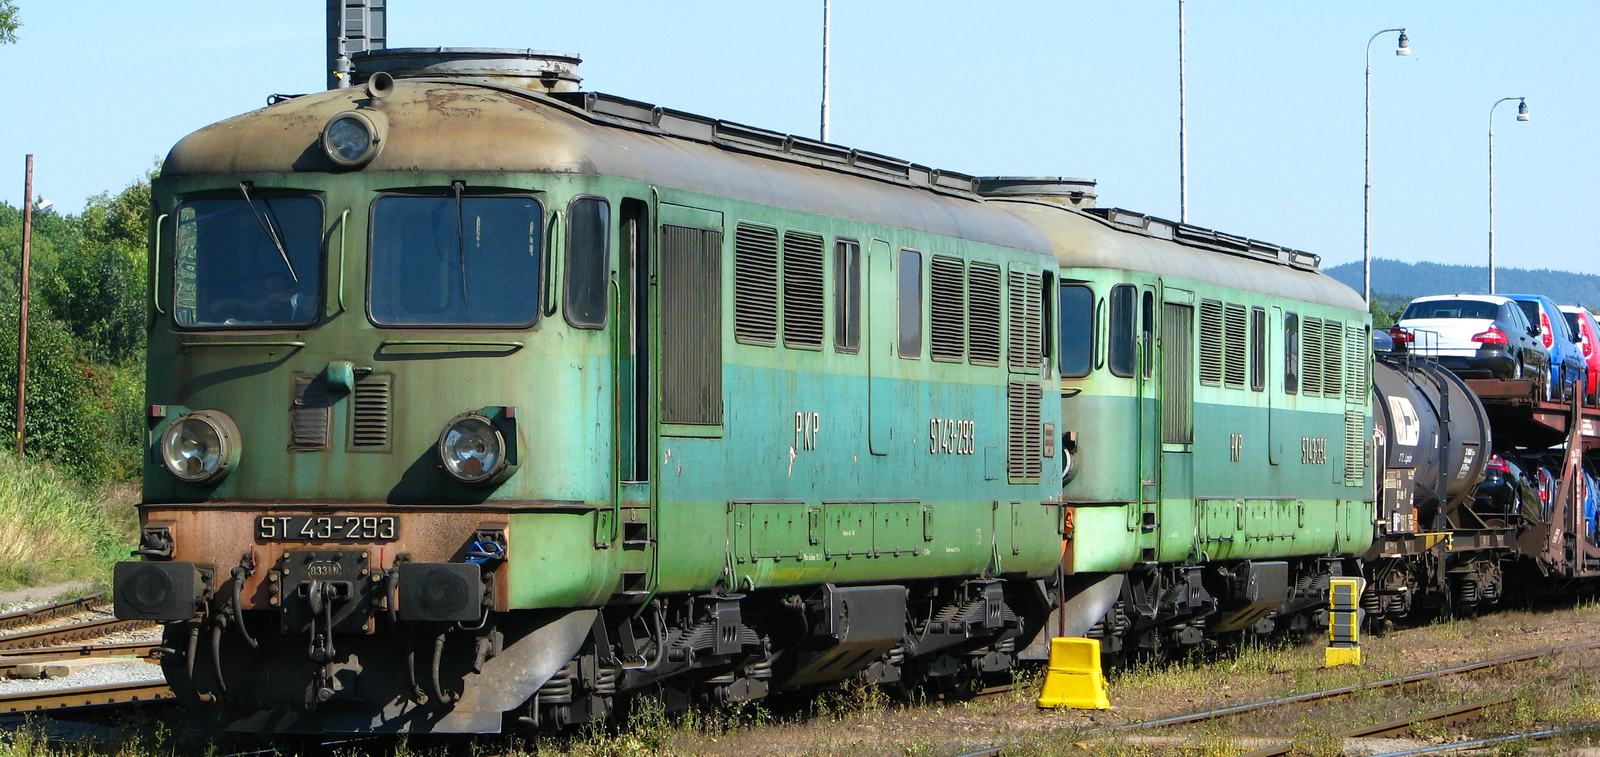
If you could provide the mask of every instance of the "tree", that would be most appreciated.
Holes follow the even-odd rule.
[[[19,10],[12,0],[0,0],[0,44],[7,43],[13,43],[17,42],[16,31],[21,25],[19,19]]]

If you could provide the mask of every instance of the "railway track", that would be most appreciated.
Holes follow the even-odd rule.
[[[27,626],[62,617],[66,617],[109,604],[111,599],[103,592],[52,603],[29,609],[0,614],[0,631]]]
[[[0,713],[20,713],[79,708],[134,705],[173,699],[174,694],[165,681],[145,681],[139,682],[16,693],[0,696]]]
[[[1600,641],[1550,648],[1382,680],[1167,717],[1103,727],[1082,733],[1084,738],[1113,733],[1192,724],[1254,712],[1273,707],[1323,701],[1352,695],[1361,692],[1402,687],[1433,679],[1491,669],[1534,660],[1565,652],[1600,648]],[[1397,735],[1407,732],[1412,724],[1430,722],[1454,725],[1473,721],[1482,717],[1485,710],[1508,703],[1510,698],[1499,698],[1451,708],[1336,734],[1338,738],[1373,738]],[[1277,757],[1288,754],[1294,745],[1292,741],[1259,749],[1239,757]],[[956,757],[997,757],[1004,754],[1005,746],[995,746],[961,754]],[[1015,686],[1001,686],[983,690],[977,694],[977,698],[999,695],[1014,690]],[[1581,728],[1537,733],[1555,734],[1600,727],[1598,724]],[[1431,753],[1425,750],[1381,756],[1386,757]],[[1459,745],[1441,745],[1436,751],[1459,748]],[[1532,734],[1517,738],[1535,738]],[[1486,743],[1500,743],[1489,739]]]

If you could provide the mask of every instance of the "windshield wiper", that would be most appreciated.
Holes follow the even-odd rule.
[[[286,251],[286,247],[276,227],[272,224],[256,209],[250,196],[247,182],[239,182],[238,186],[248,206],[257,220],[276,248],[287,268],[295,284],[301,283]],[[268,205],[269,213],[272,208]]]
[[[465,256],[463,199],[464,181],[453,181],[452,185],[456,202],[458,241],[458,254],[463,304],[468,301],[467,288],[467,272]]]

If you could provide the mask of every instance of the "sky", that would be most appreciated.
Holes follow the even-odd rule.
[[[1189,223],[1317,253],[1327,266],[1362,258],[1364,46],[1374,31],[1407,27],[1413,55],[1395,57],[1396,34],[1383,35],[1372,46],[1372,254],[1379,258],[1484,265],[1488,244],[1487,135],[1490,105],[1502,96],[1526,96],[1533,120],[1517,123],[1513,101],[1496,115],[1496,252],[1500,266],[1600,272],[1593,233],[1600,167],[1600,3],[1587,2],[1224,2],[1187,0]],[[1177,0],[1098,3],[1037,0],[832,0],[832,142],[969,174],[1074,176],[1098,180],[1099,204],[1179,218]],[[24,153],[36,153],[35,193],[74,213],[95,193],[125,187],[193,129],[264,105],[269,94],[313,92],[324,85],[325,3],[321,0],[275,0],[255,3],[18,0],[23,24],[16,45],[0,45],[0,201],[21,204]],[[821,78],[821,0],[615,0],[605,3],[536,3],[525,0],[389,0],[389,45],[530,48],[580,53],[584,88],[789,133],[817,136]]]

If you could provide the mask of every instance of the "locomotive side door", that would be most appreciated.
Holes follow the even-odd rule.
[[[1150,532],[1158,528],[1161,497],[1161,469],[1162,431],[1160,383],[1155,374],[1157,348],[1156,331],[1156,303],[1159,295],[1157,286],[1146,284],[1138,287],[1137,321],[1137,354],[1136,379],[1140,447],[1139,480],[1141,523],[1143,532]]]
[[[889,451],[893,395],[890,365],[896,358],[895,338],[897,321],[897,303],[893,265],[893,252],[887,241],[874,239],[870,242],[867,258],[866,310],[867,332],[863,349],[868,355],[868,406],[869,450],[872,455],[887,455]]]

